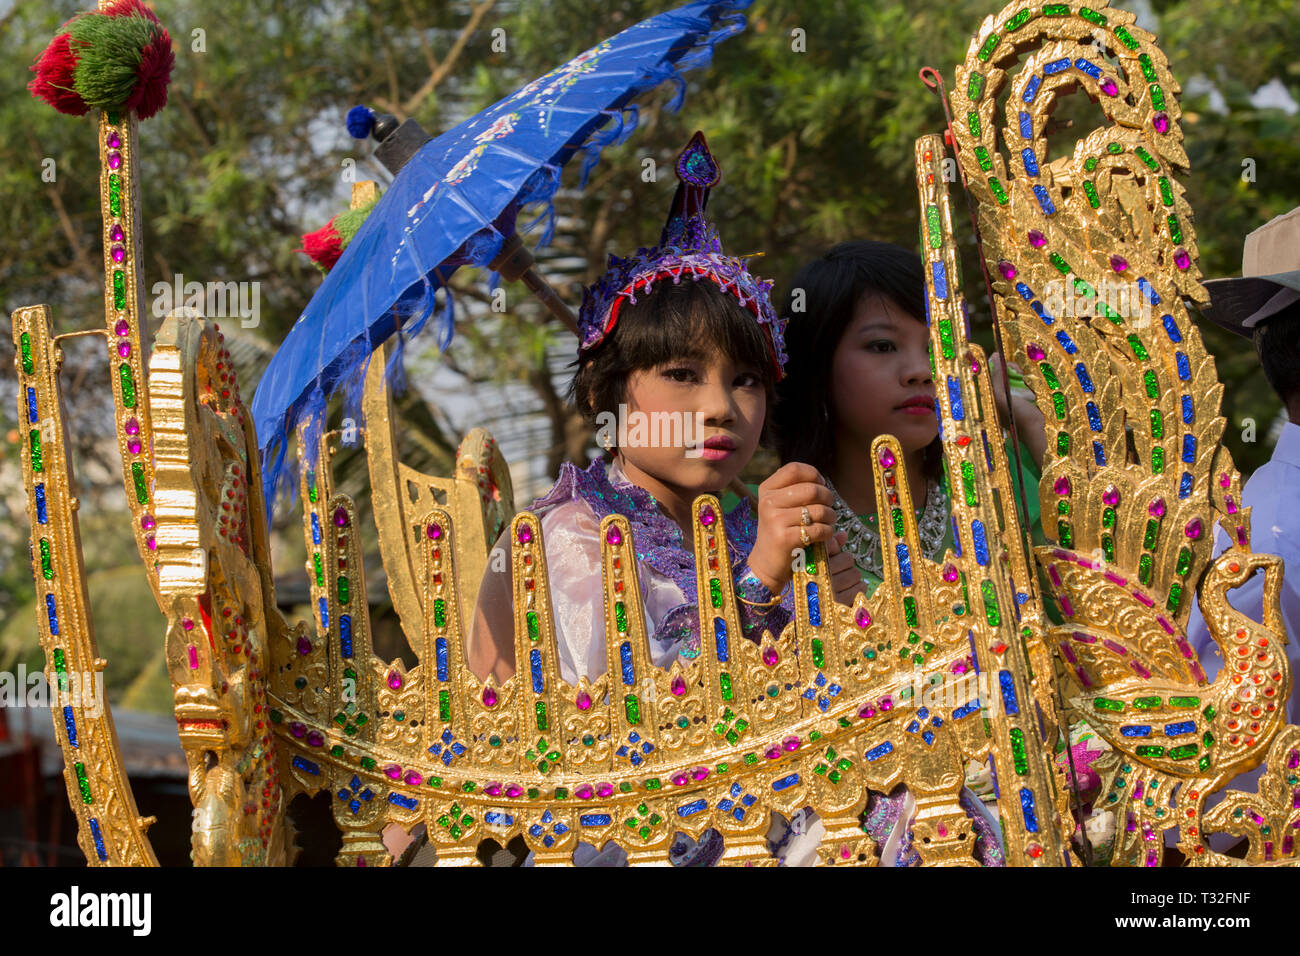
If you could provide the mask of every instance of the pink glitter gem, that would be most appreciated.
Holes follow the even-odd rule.
[[[1119,502],[1119,496],[1118,488],[1112,485],[1107,487],[1103,493],[1103,502],[1108,506],[1113,507]]]
[[[942,574],[945,581],[952,582],[956,581],[959,575],[958,571],[954,565],[950,564],[946,564],[943,569]]]
[[[190,632],[194,627],[194,621],[190,618],[185,618],[182,622],[183,629]]]
[[[140,429],[137,419],[131,418],[126,421],[124,425],[124,431],[129,435],[136,435],[139,433]]]
[[[940,823],[937,828],[937,832],[940,837],[947,837],[948,831],[946,825]]]
[[[1221,473],[1219,480],[1220,486],[1225,489],[1230,487],[1231,481],[1230,475],[1227,473]]]
[[[441,538],[443,532],[441,527],[436,523],[430,523],[426,530],[427,537],[432,540],[437,540]]]
[[[762,657],[763,663],[769,667],[775,666],[779,661],[779,655],[775,648],[768,647],[763,650]]]
[[[118,353],[121,358],[128,358],[131,353],[131,346],[129,341],[122,341],[118,343],[117,348]]]
[[[110,131],[106,138],[106,145],[111,149],[120,149],[122,141],[119,132],[115,131]]]
[[[1101,83],[1099,87],[1101,91],[1106,95],[1112,97],[1116,96],[1118,92],[1118,88],[1115,82],[1111,78],[1106,78]]]
[[[706,527],[711,526],[716,521],[716,516],[711,506],[706,505],[701,509],[699,517],[700,523]]]
[[[145,543],[147,548],[152,551],[157,549],[157,545],[155,537],[152,535],[146,536]]]
[[[767,759],[772,760],[779,758],[782,752],[779,746],[774,746],[765,751],[764,755]]]
[[[1159,518],[1165,514],[1166,509],[1166,505],[1163,498],[1157,498],[1148,505],[1148,511],[1151,516]]]
[[[1238,511],[1237,506],[1233,497],[1229,495],[1225,495],[1225,507],[1228,514],[1234,514]]]
[[[876,710],[872,704],[868,703],[861,708],[858,714],[858,716],[865,719],[875,716]]]
[[[116,224],[111,227],[109,234],[110,241],[115,242],[122,242],[124,239],[124,231],[121,225]]]
[[[391,779],[396,780],[400,779],[402,771],[400,767],[396,765],[390,765],[384,769],[385,774]]]
[[[299,739],[303,738],[306,734],[306,726],[300,722],[295,721],[290,723],[289,728],[291,734],[294,738]]]
[[[1199,539],[1203,532],[1203,526],[1200,518],[1195,518],[1186,524],[1184,531],[1187,538],[1194,540]]]
[[[120,319],[115,325],[114,330],[116,335],[121,336],[127,336],[131,328],[125,319]]]
[[[145,531],[153,530],[156,525],[156,522],[152,515],[146,513],[141,519],[141,526]]]
[[[684,679],[679,675],[673,678],[670,688],[671,692],[674,696],[683,696],[686,691],[686,687]]]
[[[517,535],[518,543],[525,544],[531,543],[533,537],[532,528],[528,524],[524,524],[519,527]]]
[[[622,540],[622,536],[619,528],[615,525],[611,525],[608,530],[606,535],[606,539],[609,544],[616,546],[620,544]]]
[[[886,469],[893,468],[896,462],[896,458],[888,447],[881,450],[879,457],[880,464]]]
[[[412,786],[418,786],[423,783],[423,777],[418,771],[408,771],[404,778],[405,784]]]
[[[506,796],[509,798],[516,798],[520,796],[524,793],[523,789],[517,785],[511,784],[506,791]]]
[[[1152,120],[1153,126],[1157,133],[1163,135],[1167,133],[1170,125],[1167,113],[1162,111],[1154,114]]]
[[[1046,236],[1038,230],[1030,230],[1027,237],[1030,244],[1036,248],[1040,248],[1046,244]]]
[[[120,245],[114,245],[111,250],[111,257],[115,263],[121,263],[125,261],[126,256],[125,249]]]
[[[502,791],[501,783],[490,783],[484,787],[484,791],[487,795],[495,797],[500,795]]]
[[[859,628],[865,629],[870,626],[872,620],[868,611],[864,608],[859,608],[855,614],[855,622]]]
[[[111,169],[116,170],[121,168],[123,162],[121,154],[118,152],[110,152],[108,156],[108,164]]]
[[[696,767],[691,774],[692,778],[697,781],[704,781],[709,775],[709,770],[704,767]]]
[[[880,709],[883,711],[888,711],[892,709],[893,705],[892,699],[889,697],[885,697],[880,700]]]
[[[490,686],[486,686],[482,692],[481,699],[484,705],[489,708],[494,707],[498,701],[498,696],[495,690]]]
[[[789,737],[784,740],[782,746],[786,751],[791,752],[797,749],[800,745],[800,741],[798,737]]]
[[[1030,343],[1025,350],[1029,358],[1034,361],[1042,361],[1045,357],[1045,353],[1043,349],[1036,344]]]
[[[325,738],[319,731],[310,731],[307,736],[306,741],[309,746],[316,747],[324,746]]]
[[[613,794],[613,788],[612,784],[606,783],[601,783],[597,785],[597,795],[602,798],[607,798]]]
[[[1175,251],[1174,258],[1175,265],[1181,270],[1185,271],[1190,267],[1191,263],[1190,257],[1186,250],[1181,248]]]
[[[312,649],[312,643],[305,637],[300,637],[297,642],[296,647],[297,651],[301,656],[305,656],[311,653]]]
[[[142,450],[142,445],[139,439],[130,439],[127,444],[127,448],[131,455],[139,455]]]
[[[1128,262],[1124,257],[1117,255],[1110,256],[1110,264],[1114,272],[1121,273],[1127,270],[1128,266]]]
[[[1002,260],[996,265],[1002,277],[1008,280],[1012,279],[1017,275],[1017,271],[1011,262],[1007,260]]]
[[[395,671],[390,671],[387,676],[387,683],[390,689],[397,690],[402,687],[402,680],[400,675]]]
[[[583,800],[590,800],[594,795],[594,789],[589,785],[581,785],[574,791],[576,798]]]
[[[689,777],[684,773],[680,773],[673,776],[672,779],[673,784],[677,786],[684,786],[689,782]]]
[[[335,510],[334,517],[334,523],[339,527],[343,527],[347,525],[349,520],[347,512],[345,507],[340,506]]]
[[[590,709],[592,705],[592,700],[589,694],[585,691],[580,691],[575,702],[579,710],[586,711]]]
[[[1071,489],[1070,483],[1068,478],[1064,476],[1056,479],[1053,487],[1056,494],[1064,496],[1069,494]]]

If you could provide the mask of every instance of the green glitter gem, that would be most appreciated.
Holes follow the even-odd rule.
[[[148,502],[149,498],[147,485],[145,480],[144,467],[142,463],[138,462],[132,462],[131,469],[134,488],[136,496],[137,502],[142,505]]]
[[[1151,466],[1153,474],[1159,474],[1163,473],[1164,467],[1164,449],[1161,447],[1152,448],[1152,453]]]
[[[992,163],[986,148],[982,146],[976,146],[974,151],[981,170],[988,173],[992,168]]]
[[[968,461],[962,461],[960,467],[963,489],[964,499],[967,505],[974,506],[978,504],[978,498],[975,490],[973,465]]]
[[[1199,769],[1204,770],[1208,770],[1211,765],[1211,758],[1209,754],[1205,754],[1199,759],[1198,764]]]
[[[313,554],[313,561],[316,583],[318,587],[323,587],[323,567],[321,555],[318,552]]]
[[[1147,550],[1152,550],[1155,546],[1158,537],[1159,521],[1153,518],[1147,521],[1143,543],[1143,547]]]
[[[1123,25],[1118,25],[1113,30],[1115,36],[1130,50],[1135,50],[1139,47],[1139,43]]]
[[[733,699],[732,679],[729,673],[724,672],[719,675],[721,693],[722,699],[728,701]]]
[[[1165,110],[1165,100],[1163,92],[1160,86],[1153,84],[1149,88],[1151,96],[1152,105],[1155,110]]]
[[[1152,745],[1140,745],[1135,748],[1135,753],[1141,757],[1160,757],[1164,755],[1164,747]],[[1153,801],[1148,798],[1147,805],[1149,806],[1153,805]]]
[[[1186,548],[1182,548],[1179,553],[1175,569],[1177,574],[1184,577],[1190,569],[1191,559],[1192,556],[1190,550]]]
[[[1168,755],[1170,759],[1177,760],[1187,759],[1196,756],[1200,750],[1197,744],[1186,744],[1169,750]]]
[[[1160,707],[1162,699],[1158,696],[1143,696],[1145,697],[1135,698],[1132,703],[1135,708],[1140,709],[1152,709]]]
[[[1003,29],[1006,32],[1012,32],[1024,26],[1034,15],[1032,8],[1025,8],[1013,16],[1004,24]]]
[[[626,633],[628,628],[628,623],[626,609],[624,603],[620,601],[615,603],[615,614],[617,629],[619,633]]]
[[[1050,364],[1046,362],[1039,363],[1040,370],[1044,376],[1049,388],[1055,390],[1060,388],[1059,381],[1054,370]]]
[[[928,233],[928,239],[930,247],[936,249],[940,248],[942,244],[941,220],[939,210],[936,205],[928,205],[926,209],[926,218]]]
[[[1140,146],[1135,148],[1134,152],[1143,163],[1153,172],[1159,170],[1159,163],[1143,147]]]
[[[84,804],[92,804],[93,800],[84,764],[78,761],[74,766],[75,773],[82,800]]]
[[[347,576],[339,576],[337,580],[337,593],[339,602],[344,605],[350,604],[350,585]]]
[[[918,618],[918,613],[915,599],[907,595],[904,599],[905,618],[908,626],[913,628],[917,626]]]
[[[1160,409],[1150,409],[1150,418],[1151,434],[1153,438],[1159,439],[1163,437],[1163,417]]]
[[[985,82],[985,77],[981,74],[973,72],[969,76],[967,94],[968,98],[973,101],[977,101],[982,94]]]
[[[24,332],[20,336],[21,362],[24,373],[29,375],[33,373],[34,368],[34,364],[30,339],[29,334]]]
[[[1102,520],[1103,527],[1108,529],[1114,527],[1116,520],[1116,513],[1114,509],[1108,507],[1103,511]]]
[[[371,770],[375,768],[376,764],[376,759],[369,757],[362,757],[359,761],[360,766],[364,769]]]
[[[640,723],[640,719],[639,698],[634,694],[629,694],[625,696],[625,713],[628,723],[632,725],[636,725]]]
[[[1065,500],[1058,501],[1057,507],[1058,515],[1063,516],[1068,516],[1070,513],[1070,506],[1069,502]]]
[[[1145,53],[1139,55],[1138,60],[1140,66],[1145,80],[1149,82],[1154,82],[1157,78],[1150,56]]]
[[[981,582],[980,588],[984,603],[987,621],[992,628],[1000,625],[1000,611],[993,583],[988,580]]]
[[[49,581],[54,577],[52,565],[51,549],[47,539],[41,538],[39,544],[41,569],[43,577]]]
[[[318,492],[313,473],[309,478],[308,493],[309,501],[314,504],[318,499]]]
[[[1203,735],[1203,744],[1206,749],[1208,749],[1214,745],[1215,739],[1210,731],[1206,731]]]
[[[1195,708],[1200,706],[1200,697],[1179,696],[1177,697],[1170,697],[1168,701],[1169,706],[1174,707],[1180,707]]]
[[[109,207],[113,216],[121,218],[122,214],[122,180],[120,175],[116,174],[109,175]]]
[[[1017,774],[1022,775],[1028,773],[1029,767],[1023,732],[1017,728],[1012,728],[1010,734],[1011,746],[1014,766]]]
[[[439,692],[439,717],[441,721],[446,722],[451,720],[450,692],[444,690]]]
[[[1066,4],[1046,4],[1043,8],[1044,15],[1056,17],[1061,16],[1068,16],[1070,12],[1070,7]]]
[[[1079,10],[1079,17],[1099,26],[1105,26],[1107,22],[1106,17],[1087,7],[1081,7]]]
[[[446,625],[446,603],[444,599],[440,598],[436,598],[433,603],[433,618],[435,627],[443,629]]]
[[[1181,602],[1182,585],[1178,583],[1174,583],[1170,587],[1169,595],[1167,601],[1167,609],[1176,612]]]
[[[981,126],[979,117],[977,112],[971,111],[968,115],[968,127],[972,137],[978,138],[981,133]]]
[[[1112,536],[1108,535],[1102,535],[1102,543],[1103,553],[1106,561],[1111,562],[1115,561],[1115,550]]]
[[[904,537],[904,522],[902,510],[894,507],[891,514],[893,530],[896,536],[900,538]]]
[[[1205,717],[1210,720],[1214,719],[1217,712],[1214,706],[1211,704],[1206,706],[1202,712]]]
[[[825,664],[824,651],[824,646],[822,640],[818,638],[814,638],[811,642],[812,656],[814,665],[819,668],[824,668]]]
[[[1100,203],[1098,192],[1094,184],[1090,181],[1085,180],[1083,183],[1083,188],[1089,203],[1092,208],[1098,208]]]
[[[709,588],[711,604],[715,608],[722,608],[722,589],[721,582],[715,578],[709,580]]]
[[[540,628],[538,616],[535,611],[527,611],[525,615],[528,636],[531,641],[538,641],[540,633]]]
[[[1055,268],[1064,275],[1068,275],[1072,272],[1072,268],[1064,258],[1054,252],[1049,254],[1049,260]]]
[[[1184,240],[1178,218],[1172,215],[1167,218],[1168,224],[1172,241],[1176,243],[1180,243]]]
[[[986,62],[1000,41],[1000,37],[996,32],[987,37],[981,46],[977,55],[980,60]]]
[[[1057,437],[1057,454],[1063,456],[1068,455],[1070,446],[1070,437],[1068,432],[1060,431]],[[1057,412],[1056,418],[1060,419],[1064,419],[1064,398],[1062,395],[1058,404],[1056,395],[1053,395],[1053,402]]]
[[[1104,710],[1118,713],[1124,710],[1124,703],[1120,701],[1107,698],[1099,697],[1094,699],[1094,708],[1098,710]]]
[[[1167,206],[1173,205],[1174,197],[1172,187],[1167,177],[1161,177],[1157,180],[1162,203]]]
[[[136,393],[132,370],[129,364],[123,362],[119,367],[119,381],[123,405],[128,408],[134,408],[136,404]]]
[[[1058,523],[1058,532],[1059,540],[1062,546],[1068,548],[1073,547],[1072,530],[1072,526],[1068,523],[1063,521]]]
[[[941,351],[944,357],[948,359],[954,358],[955,354],[952,323],[950,319],[941,319],[939,323],[941,346]]]
[[[1108,144],[1107,149],[1110,154],[1115,155],[1120,154],[1123,150],[1123,146],[1117,142],[1112,142]]]
[[[114,270],[112,278],[114,305],[116,309],[120,311],[125,310],[126,306],[126,289],[124,273],[120,270]]]
[[[535,722],[538,729],[544,732],[548,727],[546,705],[544,701],[535,701]]]
[[[1007,204],[1009,200],[1004,187],[996,177],[990,177],[988,181],[990,189],[998,203],[1003,205]]]
[[[1144,585],[1149,585],[1152,574],[1152,557],[1148,554],[1143,554],[1139,560],[1139,580]]]

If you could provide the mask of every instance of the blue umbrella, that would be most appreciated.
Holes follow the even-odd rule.
[[[550,239],[551,201],[559,183],[561,167],[580,150],[586,153],[582,184],[604,146],[628,137],[636,123],[632,98],[669,80],[679,88],[668,108],[677,110],[686,91],[681,71],[708,64],[715,44],[745,29],[745,18],[736,13],[751,0],[696,2],[646,20],[603,42],[419,148],[372,211],[282,343],[261,378],[251,408],[261,454],[268,512],[272,509],[289,436],[301,420],[322,421],[327,397],[346,381],[357,382],[373,350],[400,328],[402,339],[419,331],[434,310],[434,294],[459,266],[492,264],[514,233],[518,210],[529,203],[545,203],[545,211],[533,222],[549,221],[539,246]],[[447,289],[439,346],[445,349],[451,337],[450,295]],[[593,137],[611,118],[618,121]]]

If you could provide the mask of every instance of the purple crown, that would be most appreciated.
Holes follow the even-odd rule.
[[[778,379],[782,377],[787,359],[784,344],[785,319],[778,316],[771,303],[770,293],[773,283],[750,274],[743,259],[724,255],[716,228],[705,218],[704,211],[710,189],[720,180],[720,172],[701,133],[695,133],[675,165],[679,183],[671,211],[657,247],[642,248],[629,258],[610,256],[606,273],[586,290],[579,314],[580,356],[600,344],[614,328],[624,301],[636,303],[638,294],[650,294],[656,282],[666,280],[679,284],[685,276],[697,281],[705,277],[732,296],[753,315],[765,333]]]

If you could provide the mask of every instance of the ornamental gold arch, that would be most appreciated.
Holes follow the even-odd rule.
[[[559,674],[542,530],[535,514],[514,511],[508,469],[490,434],[476,428],[462,441],[451,476],[424,475],[398,461],[381,349],[366,382],[364,435],[383,564],[415,667],[373,654],[356,505],[331,487],[332,432],[298,452],[313,620],[287,621],[276,606],[256,441],[219,328],[188,308],[171,313],[142,361],[137,119],[105,112],[99,118],[108,355],[123,476],[137,545],[168,626],[164,639],[196,817],[192,847],[196,864],[284,865],[292,858],[288,803],[298,794],[328,793],[343,840],[339,865],[388,865],[383,828],[425,826],[439,865],[476,865],[479,843],[522,837],[540,866],[569,864],[576,843],[619,843],[632,864],[665,864],[674,833],[723,832],[725,865],[775,865],[765,837],[773,816],[813,807],[826,826],[817,855],[827,865],[874,865],[878,851],[859,823],[868,793],[906,784],[916,801],[915,846],[925,865],[974,865],[972,825],[958,802],[968,760],[993,761],[1007,862],[1027,866],[1079,864],[1067,783],[1050,754],[1063,728],[1085,719],[1113,749],[1101,761],[1103,805],[1120,819],[1112,864],[1158,866],[1170,826],[1192,865],[1236,865],[1208,845],[1210,830],[1249,837],[1249,864],[1293,864],[1300,729],[1284,723],[1291,681],[1278,602],[1281,560],[1253,552],[1238,474],[1222,444],[1221,385],[1181,298],[1202,298],[1192,217],[1176,174],[1186,169],[1176,83],[1152,37],[1117,8],[1011,4],[984,22],[954,76],[951,140],[990,274],[997,327],[1045,416],[1047,451],[1038,493],[1048,546],[1032,547],[1020,516],[983,350],[968,339],[943,136],[917,140],[915,162],[935,380],[955,543],[937,562],[922,556],[897,440],[882,435],[871,449],[883,540],[884,582],[871,598],[837,604],[820,544],[794,572],[795,618],[781,634],[741,640],[718,500],[701,496],[692,513],[703,652],[663,670],[650,663],[631,528],[617,515],[600,524],[607,672],[571,686]],[[13,313],[38,624],[51,686],[102,667],[90,622],[58,373],[60,347],[46,306]],[[123,767],[111,715],[72,701],[54,714],[81,846],[92,865],[156,864]],[[491,544],[508,525],[518,674],[480,682],[465,666],[464,631]],[[1045,138],[1056,96],[1080,87],[1097,103],[1104,122],[1048,163]],[[1210,683],[1184,633],[1193,590],[1229,667]],[[924,706],[914,689],[975,671],[985,679],[967,700]],[[1225,594],[1260,569],[1266,576],[1263,624],[1234,611]],[[1205,798],[1267,760],[1257,793],[1232,792],[1209,813]],[[1131,283],[1139,315],[1103,294],[1117,282]],[[1234,543],[1216,560],[1210,548],[1216,520]],[[1059,288],[1088,308],[1059,308]]]

